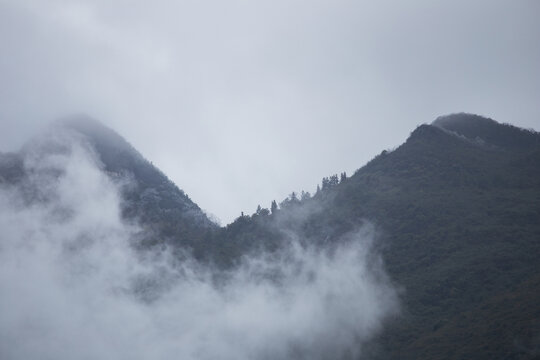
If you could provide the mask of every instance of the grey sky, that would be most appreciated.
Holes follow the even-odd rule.
[[[322,177],[343,171],[351,173],[383,149],[398,146],[416,126],[450,112],[472,112],[527,128],[540,129],[540,1],[317,1],[239,1],[50,1],[0,0],[0,151],[14,150],[49,120],[71,113],[87,113],[114,128],[175,181],[195,202],[227,223],[244,211],[251,214],[259,203],[268,207],[272,199],[280,200],[293,190],[313,190]]]

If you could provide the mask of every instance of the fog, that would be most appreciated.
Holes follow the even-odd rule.
[[[220,274],[210,265],[198,264],[188,256],[174,257],[166,248],[143,252],[135,251],[131,244],[138,226],[125,224],[120,217],[121,198],[118,191],[124,180],[113,180],[104,172],[91,147],[74,133],[57,131],[36,139],[23,149],[26,180],[15,185],[0,186],[0,320],[0,358],[5,359],[262,359],[326,359],[353,358],[362,352],[364,344],[377,334],[387,319],[399,312],[397,291],[385,274],[383,264],[373,248],[373,230],[368,226],[351,233],[333,250],[302,246],[292,235],[290,245],[277,253],[249,255],[238,267]]]

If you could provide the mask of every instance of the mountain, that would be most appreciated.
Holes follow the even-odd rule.
[[[19,153],[0,154],[0,182],[13,183],[24,180],[25,170],[24,162],[28,152],[45,153],[57,150],[58,145],[55,141],[55,134],[67,131],[91,147],[99,159],[104,171],[115,181],[122,185],[122,215],[125,220],[142,226],[139,235],[140,245],[147,246],[164,242],[187,248],[218,228],[190,198],[121,136],[95,119],[81,115],[60,120],[54,123],[48,131],[27,143]]]
[[[433,125],[478,143],[497,148],[518,151],[526,151],[533,150],[539,146],[538,134],[532,131],[522,129],[509,125],[499,125],[496,121],[476,115],[462,113],[437,118],[433,123]]]
[[[165,241],[172,244],[190,248],[218,226],[210,220],[196,204],[164,174],[145,158],[117,133],[96,120],[83,116],[60,121],[57,125],[65,128],[72,129],[86,137],[96,151],[105,167],[106,171],[113,177],[130,177],[130,186],[125,188],[122,195],[124,200],[123,204],[124,218],[133,220],[142,225],[145,232],[141,237],[147,246]]]
[[[366,220],[376,225],[379,234],[378,243],[391,278],[402,288],[403,315],[395,320],[372,346],[372,357],[378,359],[450,359],[463,358],[486,359],[534,359],[540,354],[540,275],[538,264],[540,248],[540,134],[471,114],[457,114],[439,118],[431,125],[422,125],[413,131],[405,143],[393,151],[384,151],[352,176],[341,181],[323,181],[323,189],[311,198],[301,201],[289,197],[274,215],[256,214],[239,218],[222,231],[221,238],[227,239],[217,253],[226,261],[237,255],[240,249],[266,247],[270,249],[286,239],[291,228],[300,237],[316,243],[330,243]]]
[[[371,217],[386,232],[385,260],[392,278],[405,287],[404,303],[408,314],[383,337],[390,358],[462,358],[489,359],[534,358],[538,352],[540,329],[540,306],[524,307],[524,304],[540,304],[540,289],[533,284],[538,284],[538,257],[540,250],[540,134],[472,115],[459,114],[440,118],[431,125],[419,126],[401,147],[390,153],[383,154],[360,170],[339,190],[340,208],[349,207],[349,212]],[[505,311],[500,311],[502,299],[506,299]]]
[[[401,291],[402,314],[386,325],[385,331],[364,349],[364,354],[373,359],[540,359],[540,205],[540,133],[497,122],[481,116],[461,113],[444,116],[416,128],[402,145],[392,151],[384,151],[349,177],[336,175],[323,179],[322,188],[314,196],[293,194],[271,210],[261,209],[251,216],[245,214],[221,229],[212,223],[189,197],[115,132],[94,120],[84,117],[62,121],[56,124],[58,128],[76,132],[92,146],[111,179],[128,179],[130,185],[122,188],[124,219],[142,224],[141,243],[146,247],[165,242],[190,249],[198,260],[210,262],[224,269],[234,267],[247,252],[274,251],[294,238],[306,243],[330,247],[346,234],[369,222],[376,230],[376,247],[381,254],[390,278]],[[25,178],[24,152],[0,155],[0,183],[16,183]]]

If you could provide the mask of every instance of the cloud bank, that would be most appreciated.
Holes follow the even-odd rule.
[[[397,294],[385,275],[381,262],[371,248],[371,237],[364,231],[348,235],[349,240],[331,251],[300,246],[297,241],[281,252],[247,257],[241,266],[219,275],[216,269],[196,263],[188,258],[176,259],[166,250],[144,253],[136,252],[129,244],[137,229],[121,221],[119,186],[104,173],[91,148],[68,132],[51,134],[24,149],[25,180],[17,185],[0,185],[0,359],[236,359],[328,359],[353,358],[361,353],[363,344],[377,333],[386,318],[397,312]]]

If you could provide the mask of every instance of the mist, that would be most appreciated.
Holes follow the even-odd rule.
[[[196,262],[189,255],[175,256],[165,247],[144,252],[134,250],[133,241],[139,226],[122,222],[120,190],[127,180],[113,178],[106,173],[91,146],[75,133],[55,131],[34,140],[22,150],[26,178],[20,183],[0,186],[0,226],[2,230],[0,248],[0,359],[11,359],[326,359],[354,358],[362,354],[363,346],[379,332],[388,318],[399,314],[398,293],[385,273],[381,259],[373,249],[373,229],[367,226],[350,233],[332,249],[307,246],[293,236],[288,246],[277,252],[246,255],[238,267],[222,272],[212,266]]]

